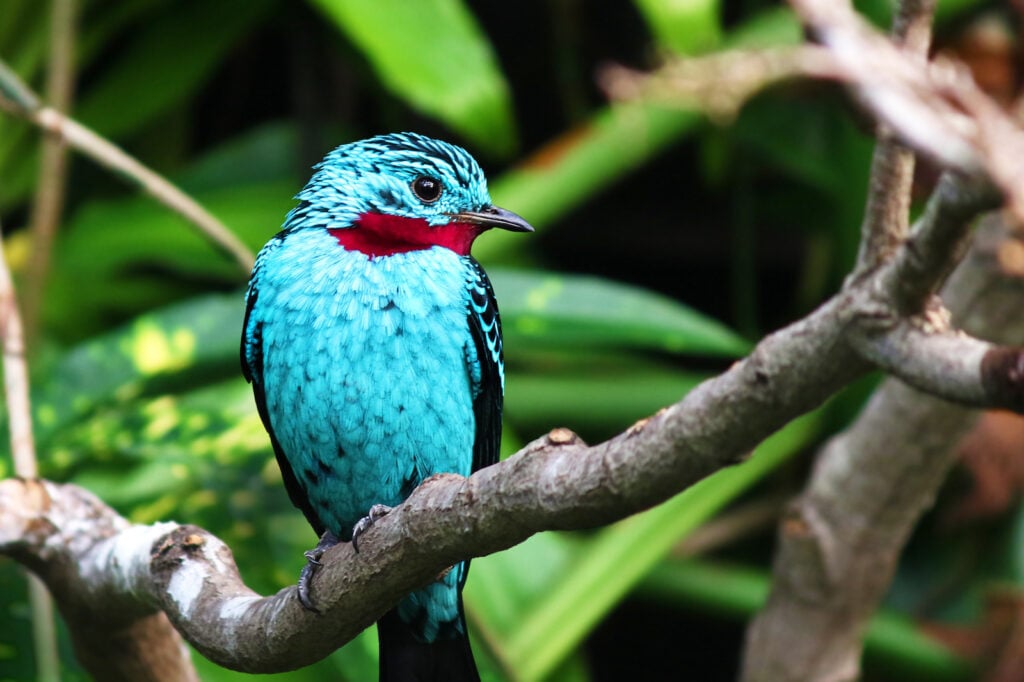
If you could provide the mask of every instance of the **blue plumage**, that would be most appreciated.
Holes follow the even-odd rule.
[[[469,154],[456,146],[407,132],[343,145],[328,154],[300,195],[282,230],[259,254],[249,287],[242,345],[243,372],[252,383],[261,417],[271,437],[290,497],[318,533],[350,541],[354,525],[376,504],[396,506],[424,479],[440,471],[464,475],[497,461],[504,380],[499,316],[489,280],[468,251],[475,237],[491,226],[526,232],[531,229],[520,217],[492,206],[482,171]],[[439,582],[409,595],[380,623],[383,679],[476,679],[466,639],[460,593],[469,563],[464,562]]]

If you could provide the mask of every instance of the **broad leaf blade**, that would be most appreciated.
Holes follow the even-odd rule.
[[[491,276],[499,301],[505,333],[510,339],[508,345],[526,347],[539,342],[573,348],[581,344],[596,346],[629,347],[675,353],[722,356],[737,356],[749,351],[749,343],[721,323],[665,296],[637,287],[594,277],[535,271],[492,269]]]
[[[756,482],[810,442],[817,432],[821,421],[820,410],[793,421],[762,444],[752,458],[742,465],[721,471],[655,508],[599,531],[580,554],[582,558],[553,585],[548,597],[525,614],[514,631],[501,641],[507,659],[524,662],[518,670],[521,680],[542,680],[580,645],[581,641],[607,614],[665,555],[673,545]]]
[[[181,2],[148,23],[136,34],[123,55],[76,106],[76,117],[105,136],[117,137],[132,132],[165,111],[182,103],[215,74],[217,66],[242,35],[260,21],[273,6],[271,0],[222,0],[218,2]]]
[[[399,0],[310,0],[363,52],[386,87],[424,113],[442,120],[481,148],[495,154],[508,155],[516,146],[509,90],[486,37],[465,5],[458,0],[418,0],[414,2]]]
[[[660,0],[635,0],[635,4],[643,15],[661,46],[682,54],[693,54],[711,49],[721,42],[722,35],[719,17],[720,11],[720,0],[678,0],[671,2]]]

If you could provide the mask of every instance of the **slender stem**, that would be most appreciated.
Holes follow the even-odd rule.
[[[28,347],[32,347],[32,339],[36,338],[37,325],[49,270],[53,243],[64,205],[67,165],[67,145],[63,139],[53,136],[43,137],[41,145],[41,158],[31,222],[32,242],[28,274],[23,301],[24,327]],[[50,106],[59,111],[66,112],[70,110],[74,85],[74,65],[73,61],[75,38],[76,0],[54,0],[52,8],[46,100]]]
[[[32,431],[28,384],[28,376],[21,322],[18,312],[14,289],[4,253],[2,239],[0,239],[0,332],[2,336],[5,397],[8,409],[11,447],[16,475],[26,478],[39,477]]]
[[[915,153],[899,142],[893,130],[885,125],[879,125],[878,141],[873,157],[869,183],[869,193],[861,230],[862,234],[858,265],[859,272],[875,267],[892,255],[909,232],[909,214],[915,163]],[[893,41],[924,62],[926,58],[931,38],[931,25],[935,9],[935,0],[908,0],[899,4],[892,31]]]
[[[32,246],[24,300],[24,349],[32,348],[31,339],[36,338],[41,306],[48,277],[53,242],[63,209],[66,185],[67,151],[65,141],[54,137],[45,137],[42,142],[37,189],[32,215]],[[70,110],[74,85],[74,55],[77,0],[53,0],[50,21],[50,46],[46,98],[51,106],[61,111]],[[38,680],[46,682],[57,682],[60,678],[60,667],[52,598],[43,582],[33,574],[28,575],[29,598],[32,615],[32,629]],[[36,463],[32,451],[33,469]],[[30,415],[28,431],[31,435]]]
[[[32,429],[28,374],[22,328],[13,285],[3,248],[2,232],[0,234],[0,333],[2,337],[5,398],[8,410],[11,447],[16,475],[25,478],[38,478],[38,469]],[[33,637],[38,665],[38,679],[48,682],[59,679],[59,658],[57,653],[52,600],[45,586],[33,575],[29,576],[29,596],[33,627]]]
[[[221,222],[183,191],[95,132],[50,107],[40,107],[38,96],[30,90],[4,62],[0,59],[0,107],[32,123],[48,134],[61,138],[71,147],[85,154],[101,165],[133,183],[148,194],[187,220],[212,242],[235,260],[243,271],[248,273],[253,266],[254,256],[250,249],[243,243]]]

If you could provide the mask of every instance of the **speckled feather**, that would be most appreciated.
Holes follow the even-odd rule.
[[[288,215],[284,228],[259,254],[248,291],[246,320],[242,338],[243,371],[253,385],[260,414],[271,437],[289,494],[319,535],[326,529],[349,541],[352,527],[374,504],[397,505],[431,474],[447,471],[464,475],[497,461],[504,385],[500,323],[491,285],[476,260],[440,246],[376,257],[342,247],[332,230],[357,229],[360,217],[373,212],[423,220],[431,227],[448,223],[453,212],[489,208],[490,199],[480,167],[463,149],[417,135],[400,133],[345,145],[329,153],[298,197],[300,204]],[[409,595],[398,607],[397,615],[423,643],[465,634],[459,594],[469,563],[460,565],[441,581]],[[424,204],[409,187],[423,174],[442,180],[445,190],[436,202]]]

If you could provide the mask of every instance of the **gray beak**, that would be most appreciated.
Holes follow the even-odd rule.
[[[458,222],[471,223],[479,226],[483,229],[496,228],[517,232],[533,232],[534,228],[520,216],[510,211],[495,206],[491,206],[478,211],[464,211],[450,215]]]

